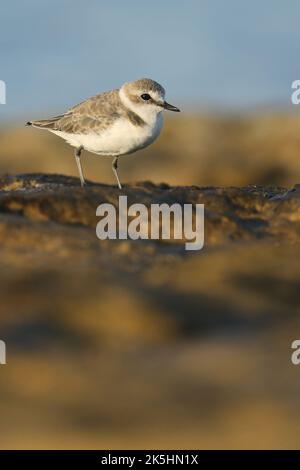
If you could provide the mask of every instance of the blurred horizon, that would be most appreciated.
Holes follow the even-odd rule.
[[[249,4],[241,4],[236,0],[230,0],[224,4],[216,0],[189,1],[184,3],[168,0],[162,3],[155,0],[148,4],[132,0],[125,2],[113,0],[109,3],[93,0],[87,3],[67,0],[53,0],[47,4],[32,0],[22,3],[12,0],[2,5],[0,22],[1,34],[0,38],[2,63],[0,79],[7,83],[7,104],[0,107],[1,122],[11,123],[28,118],[41,117],[62,112],[78,102],[102,91],[118,87],[124,82],[147,76],[157,80],[166,88],[169,101],[183,107],[187,112],[199,109],[203,112],[243,112],[251,110],[280,108],[296,111],[296,107],[291,104],[291,83],[298,78],[297,52],[300,35],[298,20],[300,16],[300,4],[294,0],[290,0],[289,7],[277,0],[253,1]]]

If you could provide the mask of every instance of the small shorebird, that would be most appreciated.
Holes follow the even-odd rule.
[[[26,123],[40,129],[45,129],[63,138],[75,148],[75,157],[82,187],[85,183],[80,159],[82,150],[86,150],[99,155],[114,157],[112,166],[119,188],[122,189],[117,170],[119,157],[132,153],[149,145],[159,136],[163,124],[162,111],[166,109],[171,111],[180,112],[178,108],[165,101],[165,90],[159,83],[147,78],[123,84],[121,88],[99,94],[88,99],[73,107],[65,113],[50,119],[31,121]]]

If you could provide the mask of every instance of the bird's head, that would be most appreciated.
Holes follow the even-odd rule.
[[[142,117],[160,114],[164,109],[176,112],[180,111],[178,108],[170,104],[165,101],[165,89],[158,83],[151,79],[145,78],[126,83],[120,88],[120,97],[124,105]]]

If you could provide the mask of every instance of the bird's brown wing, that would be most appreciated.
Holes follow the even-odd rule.
[[[58,131],[75,134],[99,133],[103,130],[111,126],[115,120],[125,113],[119,97],[118,90],[113,90],[113,91],[101,93],[82,102],[72,108],[63,115],[57,116],[50,119],[31,121],[26,124],[54,131]]]

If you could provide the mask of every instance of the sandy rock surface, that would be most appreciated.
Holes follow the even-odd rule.
[[[300,368],[291,364],[291,341],[300,338],[300,186],[291,189],[257,186],[220,188],[208,187],[172,187],[145,182],[126,186],[121,194],[117,187],[91,183],[84,189],[80,188],[77,178],[42,173],[0,177],[0,338],[6,340],[8,364],[0,369],[0,413],[7,432],[0,437],[0,447],[36,447],[163,448],[297,447],[299,442],[300,420]],[[96,236],[96,207],[103,202],[118,203],[119,194],[128,195],[128,203],[201,203],[205,205],[205,247],[199,252],[185,252],[184,241],[118,240],[99,241]]]

